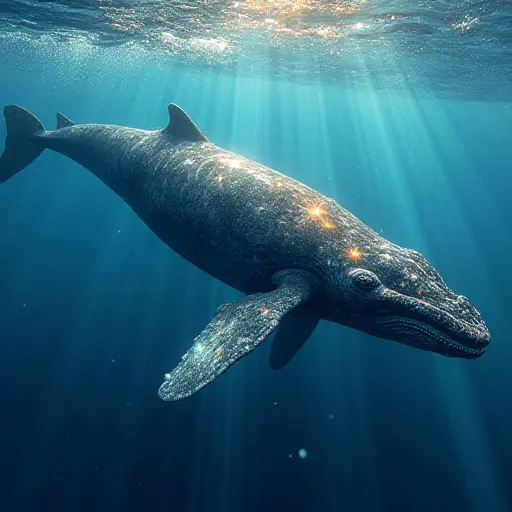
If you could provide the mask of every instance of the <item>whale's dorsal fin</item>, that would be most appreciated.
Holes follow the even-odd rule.
[[[187,114],[178,106],[174,104],[169,104],[168,109],[170,117],[170,121],[167,127],[162,132],[182,139],[197,142],[208,142],[208,140]]]
[[[62,114],[58,112],[56,113],[57,121],[57,129],[73,126],[76,124],[73,122],[68,118]]]

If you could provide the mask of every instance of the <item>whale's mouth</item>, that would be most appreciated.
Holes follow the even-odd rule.
[[[479,357],[485,353],[485,348],[490,340],[490,335],[486,341],[468,336],[462,336],[443,327],[436,327],[420,320],[398,316],[376,317],[371,323],[376,327],[381,337],[385,337],[409,345],[425,350],[432,351],[448,357],[458,357],[470,359]]]
[[[390,303],[382,309],[378,308],[374,315],[366,318],[366,329],[369,333],[425,350],[437,352],[448,357],[476,358],[484,354],[486,348],[490,341],[490,333],[483,321],[475,310],[470,322],[432,304],[407,296],[396,294]]]

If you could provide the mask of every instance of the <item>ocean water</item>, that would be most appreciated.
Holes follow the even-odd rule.
[[[212,142],[292,176],[336,200],[393,243],[422,251],[454,291],[468,296],[481,312],[493,336],[486,354],[475,360],[449,359],[323,322],[288,367],[276,372],[268,366],[268,341],[199,393],[178,403],[164,403],[156,394],[164,373],[170,371],[223,303],[241,296],[169,250],[113,192],[76,163],[49,151],[0,188],[0,512],[65,511],[323,511],[512,512],[512,351],[509,320],[512,303],[512,199],[512,4],[508,1],[271,1],[37,1],[0,1],[0,104],[20,104],[35,113],[49,130],[54,127],[57,110],[78,123],[108,123],[151,129],[168,124],[167,103],[174,102],[184,108]]]

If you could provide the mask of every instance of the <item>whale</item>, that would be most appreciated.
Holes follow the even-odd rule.
[[[168,106],[170,122],[163,129],[147,130],[103,124],[76,124],[58,112],[56,130],[47,131],[33,114],[16,104],[4,107],[7,132],[4,150],[0,158],[0,182],[4,183],[30,164],[46,149],[56,151],[85,167],[124,200],[153,233],[175,252],[200,269],[243,294],[239,300],[219,306],[212,320],[196,338],[175,368],[164,375],[157,395],[165,401],[176,401],[192,395],[222,374],[237,361],[254,350],[273,333],[269,355],[270,366],[277,370],[288,364],[312,334],[320,321],[333,322],[374,336],[445,356],[472,359],[483,355],[491,339],[489,330],[475,306],[464,296],[453,292],[420,252],[397,245],[383,238],[337,202],[290,177],[213,144],[183,110],[174,103]]]

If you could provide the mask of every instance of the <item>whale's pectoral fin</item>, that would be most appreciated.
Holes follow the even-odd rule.
[[[166,401],[175,401],[190,396],[220,375],[239,359],[253,350],[266,339],[286,314],[312,297],[315,289],[315,280],[309,273],[299,270],[286,270],[276,274],[273,281],[278,286],[272,292],[249,295],[236,302],[219,306],[216,315],[205,329],[195,340],[193,345],[184,356],[181,363],[170,373],[166,377],[159,390],[159,397]]]
[[[272,368],[276,370],[283,368],[290,361],[309,338],[318,324],[319,318],[310,311],[306,304],[295,309],[286,315],[280,323],[276,331],[275,337],[272,343],[269,361]]]

